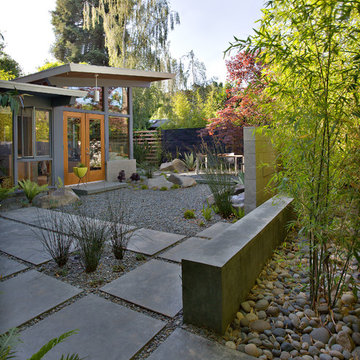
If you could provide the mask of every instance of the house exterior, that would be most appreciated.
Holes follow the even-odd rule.
[[[152,82],[174,78],[173,74],[78,64],[67,64],[16,79],[11,82],[0,82],[0,91],[16,88],[20,94],[29,94],[24,96],[24,107],[19,109],[18,114],[9,114],[9,110],[3,108],[0,113],[0,177],[16,184],[20,179],[28,178],[41,184],[46,183],[53,185],[59,176],[66,185],[76,184],[78,180],[73,171],[74,167],[81,163],[89,168],[85,180],[91,182],[104,180],[115,181],[120,170],[125,170],[127,177],[136,171],[136,163],[133,157],[132,135],[133,131],[132,87],[149,87]]]

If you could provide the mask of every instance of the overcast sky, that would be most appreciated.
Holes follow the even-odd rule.
[[[217,77],[219,81],[225,81],[226,71],[223,52],[228,46],[234,35],[243,38],[247,37],[257,25],[255,21],[260,18],[264,0],[171,0],[171,8],[179,12],[181,23],[170,35],[171,44],[170,48],[172,56],[178,58],[193,50],[197,58],[206,64],[208,78]],[[46,62],[54,60],[50,53],[50,46],[55,41],[51,23],[50,11],[55,9],[56,0],[16,0],[6,1],[2,0],[0,16],[0,31],[4,36],[7,45],[5,51],[19,63],[25,74],[36,72],[36,68]]]

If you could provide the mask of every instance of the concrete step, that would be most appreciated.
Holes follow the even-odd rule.
[[[126,187],[128,185],[125,183],[116,182],[98,181],[100,182],[87,183],[83,183],[78,185],[74,185],[70,187],[76,194],[81,195],[90,195],[104,192],[109,191],[111,191]]]

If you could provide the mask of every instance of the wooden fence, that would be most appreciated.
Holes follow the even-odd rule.
[[[161,153],[161,146],[162,148],[161,139],[161,134],[156,130],[146,130],[142,131],[134,131],[133,135],[134,145],[138,144],[143,146],[146,150],[146,161],[153,163],[158,163],[159,159],[159,153]]]

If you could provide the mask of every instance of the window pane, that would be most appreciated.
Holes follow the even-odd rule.
[[[110,160],[120,159],[129,157],[129,140],[128,123],[128,119],[126,118],[110,116],[109,119],[109,156]]]
[[[18,180],[29,179],[34,182],[38,183],[40,185],[46,184],[51,185],[51,171],[52,165],[51,161],[36,161],[24,162],[18,161]]]
[[[12,136],[13,132],[12,119],[12,113],[10,108],[4,108],[0,107],[0,183],[2,187],[12,187],[13,183],[12,158]]]
[[[67,128],[68,152],[68,173],[73,172],[73,167],[76,167],[81,161],[81,118],[70,117],[66,120],[68,125]]]
[[[90,151],[90,170],[101,170],[102,161],[101,154],[102,156],[101,145],[101,124],[100,119],[91,119],[91,117],[89,121]]]
[[[36,156],[50,156],[50,115],[49,111],[36,110],[35,125],[36,123]]]
[[[33,111],[32,108],[26,108],[22,110],[20,117],[18,115],[18,157],[29,157],[33,156],[33,148],[32,133],[33,129],[32,116]]]
[[[103,111],[103,92],[101,87],[69,87],[69,89],[80,90],[87,91],[87,95],[85,97],[81,98],[76,98],[75,103],[74,105],[68,106],[74,108],[88,110]],[[99,102],[95,102],[95,92],[96,88],[98,90],[100,95],[99,98]],[[94,82],[95,84],[95,80],[94,78]]]
[[[109,87],[108,90],[108,98],[109,112],[128,114],[128,88],[116,87]]]

